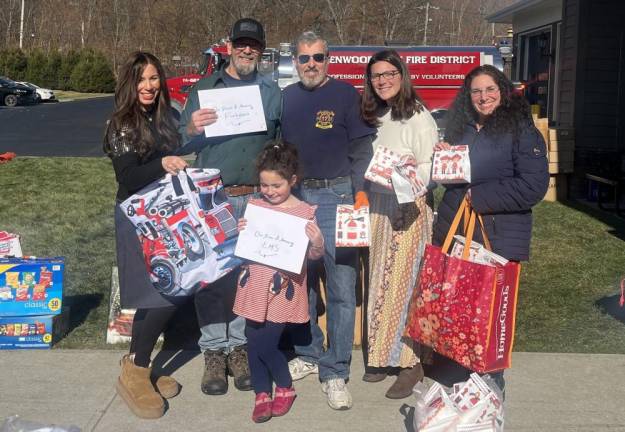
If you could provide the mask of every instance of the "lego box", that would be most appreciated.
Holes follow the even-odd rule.
[[[64,262],[62,257],[55,258],[0,258],[0,317],[13,316],[48,315],[55,315],[61,313],[62,303]]]
[[[0,350],[13,349],[48,349],[62,337],[67,332],[69,325],[69,308],[63,308],[63,313],[55,315],[23,316],[18,316],[0,317]]]

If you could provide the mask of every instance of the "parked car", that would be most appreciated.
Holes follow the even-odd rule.
[[[27,86],[16,83],[16,82],[5,77],[0,77],[0,102],[6,106],[13,107],[19,104],[31,104],[37,102],[37,94],[35,90]]]
[[[49,89],[43,88],[35,84],[28,82],[16,82],[18,83],[34,89],[39,97],[39,101],[44,102],[58,102],[55,95],[53,91]]]

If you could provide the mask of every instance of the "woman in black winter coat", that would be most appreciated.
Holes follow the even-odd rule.
[[[434,228],[433,243],[439,246],[443,243],[455,215],[464,196],[468,196],[472,207],[483,217],[485,230],[494,252],[509,260],[519,261],[528,260],[532,226],[532,207],[543,198],[547,190],[549,179],[545,140],[534,126],[527,101],[514,92],[513,84],[502,72],[489,64],[474,69],[468,74],[448,116],[446,132],[446,142],[437,143],[434,150],[447,149],[454,145],[464,144],[469,146],[471,170],[471,184],[445,184],[445,193],[438,209],[438,218]],[[503,390],[503,373],[492,375]],[[476,228],[474,240],[483,244],[481,232]]]

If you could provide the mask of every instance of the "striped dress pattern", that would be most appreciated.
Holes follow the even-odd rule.
[[[301,274],[296,274],[253,262],[245,264],[249,271],[249,275],[245,281],[239,278],[233,312],[238,315],[257,322],[269,321],[279,323],[304,323],[309,321],[307,288],[306,281],[306,260],[305,258]],[[316,208],[302,201],[293,207],[284,208],[274,206],[261,199],[250,199],[249,203],[313,221]],[[274,284],[274,276],[276,272],[280,273],[283,279],[289,278],[293,286],[293,295],[287,295],[288,288],[284,287],[277,293],[270,291]]]

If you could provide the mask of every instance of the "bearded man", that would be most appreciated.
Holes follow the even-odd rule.
[[[326,394],[329,407],[338,410],[346,410],[352,407],[352,398],[346,384],[349,376],[353,339],[356,302],[355,291],[358,250],[353,248],[335,248],[335,228],[337,204],[369,205],[364,189],[364,174],[372,156],[372,144],[375,130],[366,125],[360,114],[360,97],[354,86],[327,76],[329,53],[327,42],[315,33],[309,31],[301,34],[295,42],[295,62],[300,81],[285,88],[283,95],[282,132],[283,139],[297,146],[304,177],[299,192],[303,200],[317,207],[316,218],[325,240],[325,252],[324,256],[328,345],[327,350],[323,351],[323,335],[317,324],[318,277],[314,267],[308,268],[311,343],[304,346],[295,346],[295,353],[299,356],[288,362],[293,381],[311,374],[319,373],[322,391]]]
[[[265,32],[260,22],[250,18],[242,18],[234,24],[227,47],[229,60],[225,67],[198,81],[190,93],[181,118],[179,130],[183,138],[184,145],[181,152],[185,154],[195,150],[197,156],[194,166],[204,168],[216,168],[220,170],[229,203],[233,206],[236,220],[242,217],[249,197],[259,191],[258,180],[254,165],[254,160],[268,141],[279,135],[281,108],[281,93],[279,87],[268,77],[261,76],[257,71],[258,62],[265,47]],[[234,271],[195,294],[195,303],[201,335],[198,343],[205,357],[205,368],[200,387],[205,394],[214,395],[226,394],[228,387],[227,374],[233,375],[235,387],[240,390],[252,390],[246,346],[245,320],[232,312],[236,290],[238,271]],[[217,88],[246,87],[258,86],[260,90],[267,130],[262,132],[206,138],[203,129],[217,120],[215,109],[199,107],[198,91]]]

